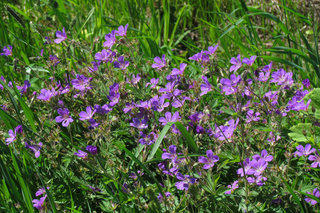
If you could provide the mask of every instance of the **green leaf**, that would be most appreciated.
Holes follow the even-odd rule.
[[[164,127],[159,135],[159,136],[155,143],[154,144],[150,153],[147,160],[149,161],[150,160],[153,158],[161,143],[166,134],[171,127],[174,123],[175,122],[168,122]]]
[[[288,134],[292,139],[298,142],[308,142],[310,140],[311,136],[310,129],[312,126],[312,124],[310,123],[299,123],[299,124],[292,127],[289,129],[293,132]]]
[[[298,204],[298,206],[299,206],[302,213],[303,213],[305,212],[303,207],[301,203],[299,198],[292,189],[289,185],[284,179],[285,178],[281,177],[282,180],[288,190],[292,196],[296,204]]]
[[[314,88],[311,92],[304,97],[305,102],[306,101],[310,99],[311,99],[311,101],[310,105],[317,109],[320,109],[320,88]]]
[[[179,122],[176,122],[174,123],[181,133],[183,137],[184,137],[186,141],[186,145],[192,149],[193,151],[197,153],[199,149],[198,148],[191,135],[190,134],[183,125]]]

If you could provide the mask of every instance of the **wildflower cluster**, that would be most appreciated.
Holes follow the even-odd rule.
[[[110,209],[124,210],[128,202],[138,209],[146,208],[150,212],[155,206],[175,211],[182,204],[205,210],[209,202],[224,200],[232,202],[245,212],[255,211],[262,202],[271,209],[277,200],[286,202],[285,206],[292,204],[288,193],[277,193],[295,177],[294,170],[310,171],[310,178],[299,174],[296,179],[308,180],[314,192],[306,191],[302,192],[320,198],[317,181],[310,179],[320,165],[318,135],[316,116],[312,117],[314,112],[313,90],[308,79],[301,82],[295,80],[294,73],[286,71],[282,67],[275,68],[273,63],[262,63],[259,56],[232,57],[227,65],[223,65],[218,61],[219,44],[211,46],[182,61],[174,64],[171,56],[164,54],[139,61],[132,38],[127,37],[128,24],[105,35],[101,41],[95,43],[91,53],[77,65],[71,58],[79,44],[68,38],[68,31],[65,27],[55,33],[55,38],[47,37],[41,54],[43,70],[51,70],[44,80],[29,78],[19,83],[7,76],[1,76],[0,89],[3,94],[8,93],[11,99],[17,97],[22,108],[21,113],[16,103],[6,102],[2,104],[2,116],[13,113],[13,109],[19,112],[17,117],[8,117],[5,144],[20,158],[23,152],[32,155],[21,161],[31,160],[41,172],[48,166],[47,177],[35,177],[34,189],[45,182],[53,182],[53,198],[62,199],[61,205],[70,201],[64,200],[59,192],[68,196],[76,191],[83,200],[91,199],[102,204],[95,211]],[[40,210],[46,210],[46,190],[42,188],[36,192],[36,197],[43,196],[32,201],[34,207]],[[14,57],[11,45],[3,47],[2,57]],[[317,200],[303,196],[306,202],[316,206]],[[293,125],[305,127],[289,135]],[[314,123],[297,124],[304,119]],[[70,185],[63,184],[70,175]],[[217,207],[217,212],[223,208]]]

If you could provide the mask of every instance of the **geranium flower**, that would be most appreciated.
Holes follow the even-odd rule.
[[[306,192],[306,193],[314,196],[318,198],[320,198],[320,191],[316,188],[315,188],[312,193],[312,195],[310,192]],[[312,199],[313,198],[308,197],[307,196],[304,200],[312,205],[318,204],[317,203],[317,201]]]
[[[82,151],[83,150],[78,150],[78,152],[76,152],[73,154],[81,158],[85,158],[87,155],[87,153]]]
[[[154,58],[154,62],[156,63],[152,64],[152,68],[158,69],[159,70],[166,66],[165,54],[163,54],[162,57],[162,59],[159,57],[158,56]]]
[[[311,165],[311,167],[315,168],[320,167],[320,157],[318,151],[320,151],[319,149],[315,154],[316,155],[311,155],[307,158],[309,159],[307,160],[314,161]]]
[[[126,36],[127,32],[128,24],[127,24],[123,27],[122,25],[117,28],[119,29],[115,31],[115,34],[119,36]]]
[[[14,132],[11,128],[8,132],[9,137],[4,140],[8,143],[5,144],[8,145],[16,140],[16,136],[18,132],[19,133],[21,134],[23,130],[21,125],[19,125],[15,128]]]
[[[129,62],[128,61],[124,61],[124,57],[123,56],[119,56],[121,57],[118,57],[118,61],[115,61],[114,63],[114,67],[117,68],[121,68],[119,69],[124,70],[129,66]]]
[[[44,202],[47,196],[46,194],[45,196],[40,198],[39,200],[37,199],[32,200],[33,206],[34,207],[38,209],[39,210],[43,209]]]
[[[147,123],[148,119],[146,118],[140,120],[139,118],[133,118],[132,121],[132,123],[130,123],[130,126],[135,127],[139,129],[144,129],[148,128],[148,124]]]
[[[4,46],[2,50],[3,50],[2,54],[1,52],[0,55],[11,56],[12,56],[12,46],[11,45],[5,46]]]
[[[226,139],[230,139],[233,134],[233,133],[236,128],[239,121],[239,117],[236,121],[236,122],[232,119],[228,121],[229,126],[224,126],[222,125],[218,127],[217,125],[216,128],[215,133],[214,135],[217,139],[222,141]]]
[[[173,69],[171,73],[171,75],[182,75],[187,65],[188,64],[182,63],[180,65],[180,69],[174,68]]]
[[[84,91],[92,89],[91,85],[90,84],[90,83],[92,79],[93,78],[88,78],[83,75],[78,75],[77,73],[76,79],[71,80],[71,82],[74,88],[79,90],[83,92]]]
[[[200,89],[201,91],[200,96],[202,96],[206,94],[211,91],[212,91],[212,87],[208,80],[206,76],[202,76],[202,78],[204,82],[204,84],[201,84]]]
[[[58,44],[67,39],[67,35],[66,34],[64,26],[62,32],[61,31],[57,31],[56,34],[57,39],[54,40],[55,43]]]
[[[92,154],[92,155],[96,155],[98,152],[98,150],[96,146],[88,145],[86,148],[86,150]]]
[[[231,64],[233,64],[230,68],[230,72],[237,71],[242,65],[240,54],[237,56],[237,58],[232,57],[230,61]]]
[[[54,88],[51,88],[51,90],[43,89],[40,90],[40,93],[38,97],[37,98],[37,99],[45,101],[49,101],[50,99],[56,95],[56,92]]]
[[[311,148],[311,144],[307,144],[304,148],[302,145],[298,145],[296,148],[298,151],[295,152],[295,156],[307,156],[311,154],[317,150],[315,148]]]
[[[214,156],[212,150],[207,150],[206,152],[207,158],[202,156],[199,157],[198,162],[201,163],[206,164],[203,167],[203,169],[208,169],[212,167],[213,167],[215,162],[219,161],[219,157],[215,155]]]
[[[59,115],[55,119],[57,123],[61,123],[62,121],[62,126],[67,127],[70,123],[74,122],[73,121],[72,117],[69,115],[69,111],[66,107],[65,109],[59,108],[57,111]]]
[[[104,62],[104,63],[111,62],[113,61],[113,57],[117,54],[116,53],[109,49],[107,50],[103,49],[102,51],[95,54],[95,58],[96,60]]]
[[[105,35],[105,40],[106,40],[103,44],[104,47],[111,48],[115,43],[116,42],[115,33],[113,30],[111,33]]]
[[[25,144],[25,148],[29,149],[34,152],[35,158],[38,158],[40,155],[40,149],[42,148],[43,144],[44,143],[40,142],[36,145],[29,145],[26,141]]]
[[[231,190],[226,191],[225,194],[231,194],[235,189],[239,188],[238,184],[238,180],[235,181],[231,184],[233,185],[228,185],[227,187]]]
[[[246,58],[245,57],[242,61],[242,63],[248,64],[246,65],[252,66],[255,61],[257,57],[258,56],[251,56],[250,59]]]
[[[86,107],[86,111],[85,112],[83,111],[82,110],[79,114],[80,117],[79,120],[90,120],[92,118],[96,111],[95,109],[93,110],[91,106],[87,106],[89,107]]]
[[[188,175],[183,175],[180,173],[179,172],[176,176],[177,179],[182,181],[180,181],[175,183],[175,185],[179,190],[183,190],[187,191],[189,189],[189,185],[192,184],[194,184],[196,180],[195,178],[192,178]]]

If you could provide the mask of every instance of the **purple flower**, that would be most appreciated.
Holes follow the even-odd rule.
[[[55,55],[50,55],[49,58],[49,62],[53,64],[53,66],[57,66],[60,62],[57,56]]]
[[[37,197],[41,195],[46,193],[46,191],[44,187],[42,188],[41,188],[35,193],[35,197],[36,195]],[[49,190],[49,187],[46,188]]]
[[[97,147],[96,146],[88,145],[86,148],[86,150],[92,154],[92,155],[96,155],[98,152]]]
[[[153,78],[149,81],[151,82],[146,83],[146,87],[148,87],[148,85],[151,85],[150,89],[151,88],[155,88],[159,81],[159,78],[155,79],[157,78]]]
[[[16,140],[16,137],[17,133],[23,134],[22,133],[23,130],[21,125],[18,125],[15,129],[14,131],[10,129],[8,132],[9,137],[4,140],[8,143],[5,144],[8,145]]]
[[[230,68],[230,72],[237,71],[242,65],[240,54],[237,56],[237,58],[232,57],[230,61],[231,64],[233,64]]]
[[[158,134],[154,133],[155,132],[150,132],[149,135],[146,135],[142,132],[140,132],[140,135],[144,138],[140,138],[139,141],[141,144],[146,145],[152,145],[158,138]]]
[[[189,56],[189,60],[194,60],[199,62],[201,59],[203,51],[202,51],[198,53],[197,53],[190,57]]]
[[[118,61],[115,61],[114,63],[114,67],[117,68],[121,68],[119,69],[124,70],[129,66],[129,62],[128,61],[124,61],[124,57],[123,56],[119,56],[121,57],[118,57]]]
[[[279,85],[285,86],[285,87],[287,86],[291,86],[293,83],[292,74],[293,76],[292,72],[287,73],[283,70],[285,69],[280,69],[276,72],[273,72],[271,76],[272,78],[270,82],[277,83]]]
[[[167,112],[165,113],[165,117],[160,117],[159,119],[159,123],[160,121],[163,126],[164,126],[169,122],[176,122],[181,120],[181,116],[180,118],[178,110],[177,112],[175,112],[172,116],[171,112]],[[178,129],[177,129],[175,125],[173,125],[172,128],[172,132],[176,134],[179,134],[180,133]]]
[[[152,107],[152,109],[158,111],[158,112],[162,112],[165,108],[169,106],[170,104],[169,102],[165,102],[166,98],[164,95],[159,98],[157,94],[156,96],[151,99],[150,99]]]
[[[126,36],[127,32],[128,24],[126,24],[124,28],[122,25],[117,28],[119,29],[115,31],[115,34],[119,36]]]
[[[67,35],[66,34],[64,26],[62,32],[61,31],[57,31],[56,34],[57,39],[54,40],[55,43],[58,44],[67,39]]]
[[[71,122],[72,124],[73,120],[71,116],[69,115],[69,111],[66,107],[65,109],[59,108],[57,111],[59,115],[55,119],[57,123],[61,123],[62,121],[62,126],[65,127],[67,127]]]
[[[295,156],[299,156],[299,157],[303,156],[307,156],[311,154],[317,150],[315,148],[311,148],[311,144],[307,144],[304,148],[302,145],[298,145],[296,148],[298,151],[295,152]]]
[[[222,141],[226,139],[230,139],[233,134],[233,133],[236,128],[239,121],[239,117],[236,121],[236,122],[232,119],[228,121],[229,126],[224,126],[222,125],[218,127],[217,125],[216,127],[214,137],[218,138],[217,139]]]
[[[41,210],[43,208],[44,202],[47,196],[46,194],[45,196],[40,198],[39,200],[37,199],[32,200],[33,206],[34,207],[38,209],[39,210]]]
[[[104,47],[110,48],[114,45],[116,41],[115,32],[113,31],[110,33],[105,35],[105,40],[106,40],[103,44]]]
[[[210,60],[209,55],[215,54],[214,53],[216,50],[218,46],[217,44],[215,47],[210,46],[208,50],[209,51],[204,51],[202,50],[201,52],[197,53],[191,57],[189,57],[189,60],[194,60],[202,64],[202,65],[206,65]]]
[[[220,44],[216,44],[213,48],[213,46],[209,46],[208,49],[209,50],[204,52],[210,55],[213,55],[216,51],[219,45]]]
[[[195,178],[191,178],[189,175],[185,175],[185,176],[180,173],[179,172],[176,176],[177,179],[182,181],[180,181],[175,183],[175,185],[179,190],[183,190],[187,191],[189,189],[189,185],[192,184],[194,184],[196,180]]]
[[[92,118],[96,111],[95,109],[93,110],[91,106],[87,106],[89,107],[86,107],[86,112],[82,111],[79,113],[80,118],[78,119],[81,120],[90,120]]]
[[[247,175],[249,170],[251,169],[250,160],[249,158],[245,158],[247,159],[243,162],[244,170],[243,172],[243,168],[241,168],[237,170],[237,174],[241,176],[242,177],[243,177],[245,173]]]
[[[235,181],[231,184],[233,185],[228,185],[228,188],[231,190],[226,191],[225,194],[231,194],[235,189],[239,188],[238,184],[238,180]]]
[[[306,193],[314,196],[318,198],[320,198],[320,191],[316,188],[315,188],[312,193],[312,195],[310,192],[306,192]],[[312,205],[318,204],[317,203],[317,201],[312,199],[313,198],[308,197],[307,196],[304,200]]]
[[[31,85],[29,81],[27,79],[26,81],[25,79],[24,84],[23,86],[16,86],[18,90],[19,90],[21,94],[25,94],[26,93],[28,88],[30,88]]]
[[[109,49],[107,50],[103,49],[102,51],[95,54],[95,58],[96,60],[104,62],[104,63],[111,62],[113,61],[113,57],[117,54],[116,53]]]
[[[202,156],[199,157],[198,162],[201,163],[206,164],[203,167],[203,169],[208,169],[212,167],[213,167],[215,162],[219,161],[219,157],[215,155],[214,156],[212,150],[207,150],[206,152],[207,158]]]
[[[164,199],[162,195],[161,194],[160,192],[159,195],[157,197],[159,201],[159,202],[163,202]],[[171,196],[171,193],[169,192],[165,192],[164,194],[166,197],[167,198]]]
[[[135,77],[135,74],[132,74],[132,78],[131,83],[132,85],[136,85],[141,79],[141,78],[138,73]]]
[[[87,155],[87,153],[82,151],[83,150],[78,150],[78,152],[76,152],[73,154],[81,158],[85,158]]]
[[[135,127],[139,129],[144,129],[148,128],[148,124],[147,123],[148,119],[146,118],[140,120],[139,118],[133,118],[132,121],[132,123],[130,123],[130,126]]]
[[[49,101],[50,99],[56,95],[56,92],[54,88],[50,89],[52,90],[42,89],[41,88],[40,93],[38,97],[37,98],[37,99],[45,101]]]
[[[264,180],[265,182],[267,179],[267,178],[260,175],[261,176],[255,177],[257,178],[252,177],[248,177],[247,179],[250,185],[251,184],[255,183],[259,186],[261,186],[265,184]]]
[[[259,176],[263,173],[266,168],[267,168],[268,164],[264,159],[260,158],[259,160],[252,159],[254,160],[250,161],[249,165],[251,166],[251,170],[250,168],[247,173],[248,175],[252,175],[253,173],[253,175],[258,177]]]
[[[187,65],[188,64],[182,63],[180,65],[180,69],[174,68],[173,69],[171,73],[171,75],[182,75]]]
[[[176,84],[175,82],[169,82],[166,84],[166,88],[160,88],[158,91],[161,93],[166,92],[167,98],[169,99],[173,96],[172,92],[173,93],[174,88]]]
[[[126,103],[125,109],[124,107],[123,109],[124,113],[127,113],[136,108],[136,106],[134,102],[132,100],[132,103]]]
[[[307,160],[314,161],[311,165],[312,168],[315,168],[320,167],[320,157],[318,151],[314,153],[316,154],[315,155],[311,155],[307,158],[309,159]]]
[[[129,177],[135,180],[138,178],[138,174],[139,176],[143,176],[145,174],[139,170],[138,169],[137,174],[133,172],[131,173],[130,173]]]
[[[88,78],[83,75],[78,75],[77,73],[76,79],[71,80],[71,82],[74,88],[79,90],[83,92],[84,91],[92,89],[90,85],[90,83],[92,79],[93,78]]]
[[[105,114],[113,110],[112,109],[108,104],[103,104],[105,105],[101,106],[97,104],[94,106],[94,108],[96,111],[96,113],[103,114]]]
[[[26,141],[25,144],[25,148],[29,149],[34,152],[35,158],[38,158],[40,155],[40,149],[41,149],[43,145],[42,142],[40,142],[36,145],[29,145]]]
[[[252,158],[258,161],[260,159],[262,159],[266,161],[267,162],[269,162],[273,160],[273,156],[272,155],[268,155],[268,153],[265,149],[261,151],[261,156],[258,154],[254,155]]]
[[[260,119],[260,114],[261,113],[257,112],[255,114],[253,110],[248,110],[247,113],[246,118],[246,122],[249,123],[253,121],[259,121]]]
[[[91,64],[94,66],[92,67],[88,67],[88,71],[91,73],[92,72],[98,71],[98,69],[100,65],[101,61],[97,61],[96,63],[96,61],[92,61]]]
[[[279,91],[270,91],[266,93],[265,93],[264,97],[268,100],[267,101],[271,102],[272,105],[276,105],[278,102],[278,97]]]
[[[305,104],[304,100],[299,100],[300,98],[296,96],[294,96],[289,102],[288,100],[288,105],[286,109],[287,112],[291,110],[295,111],[299,111],[301,110],[306,111],[308,108],[311,102],[311,99],[308,100],[306,104]]]
[[[242,61],[242,63],[248,64],[246,65],[252,66],[255,61],[257,57],[258,56],[251,56],[250,59],[246,58],[245,57]]]
[[[179,108],[183,106],[185,101],[187,100],[191,100],[189,97],[183,96],[181,100],[181,98],[174,97],[172,101],[173,101],[172,106],[176,108]]]
[[[5,46],[4,46],[2,50],[3,50],[2,54],[1,52],[0,55],[11,56],[12,56],[12,46],[11,45]]]
[[[101,192],[101,189],[97,188],[99,187],[94,187],[89,185],[87,186],[94,192]]]
[[[169,152],[165,152],[162,154],[162,158],[163,160],[170,159],[172,160],[177,157],[177,155],[176,151],[177,147],[174,145],[170,145],[169,148]]]
[[[120,97],[120,93],[112,91],[110,91],[109,96],[106,97],[110,100],[109,106],[110,105],[112,107],[116,105],[119,101]]]
[[[202,76],[202,78],[204,82],[205,83],[201,85],[200,88],[201,91],[200,96],[202,96],[206,94],[211,91],[212,91],[212,87],[208,80],[206,76]]]
[[[162,59],[159,57],[158,56],[154,58],[154,60],[155,64],[152,64],[152,68],[158,69],[159,70],[166,66],[165,54],[163,54],[162,57]]]
[[[262,71],[267,72],[269,72],[271,70],[272,66],[272,62],[269,63],[271,64],[266,65],[262,70]]]
[[[241,75],[237,76],[234,74],[233,73],[230,77],[230,81],[229,79],[221,79],[220,82],[222,85],[222,92],[226,93],[224,94],[226,95],[230,95],[236,93],[238,91],[237,88],[237,84],[241,82]]]
[[[258,80],[262,82],[267,82],[269,78],[270,74],[270,72],[260,72],[259,75]]]
[[[305,88],[309,88],[310,87],[310,83],[309,79],[306,79],[302,81],[302,83]]]

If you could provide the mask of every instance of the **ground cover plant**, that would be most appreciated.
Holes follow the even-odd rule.
[[[188,34],[182,32],[187,23],[182,21],[184,12],[193,8],[190,2],[181,9],[176,22],[171,23],[170,11],[179,1],[172,5],[169,1],[159,1],[158,5],[145,1],[145,12],[150,13],[151,21],[133,15],[129,6],[134,7],[129,0],[121,9],[131,11],[131,23],[113,24],[102,30],[102,22],[107,22],[99,9],[109,4],[106,0],[96,4],[82,23],[74,23],[74,29],[66,20],[66,8],[79,8],[90,5],[87,1],[70,1],[66,5],[62,1],[39,3],[39,8],[52,7],[46,10],[59,20],[60,26],[44,30],[43,22],[35,25],[30,21],[39,11],[31,12],[31,2],[27,2],[24,8],[8,2],[2,5],[9,14],[1,18],[1,27],[8,26],[9,35],[1,34],[2,49],[0,61],[1,127],[0,163],[2,180],[0,184],[1,211],[10,212],[236,212],[319,212],[320,191],[319,180],[320,155],[319,136],[320,89],[316,86],[318,82],[318,60],[317,27],[309,18],[284,5],[285,10],[298,16],[315,37],[308,37],[302,33],[295,39],[291,30],[278,19],[277,29],[285,31],[286,39],[276,38],[272,47],[266,53],[267,39],[263,40],[249,17],[255,14],[275,20],[275,16],[256,7],[250,7],[242,2],[230,5],[236,10],[226,15],[231,24],[225,32],[216,31],[210,33],[211,41],[202,44],[203,50],[197,47],[205,38],[192,43]],[[149,26],[156,26],[155,21],[162,27],[157,31],[143,29]],[[208,19],[197,19],[210,25],[211,12]],[[14,28],[17,24],[27,28],[20,31]],[[238,30],[234,35],[227,34],[234,28]],[[151,37],[152,32],[158,32],[156,38]],[[199,35],[206,30],[199,28]],[[51,32],[45,36],[40,32]],[[151,9],[159,9],[159,14]]]

